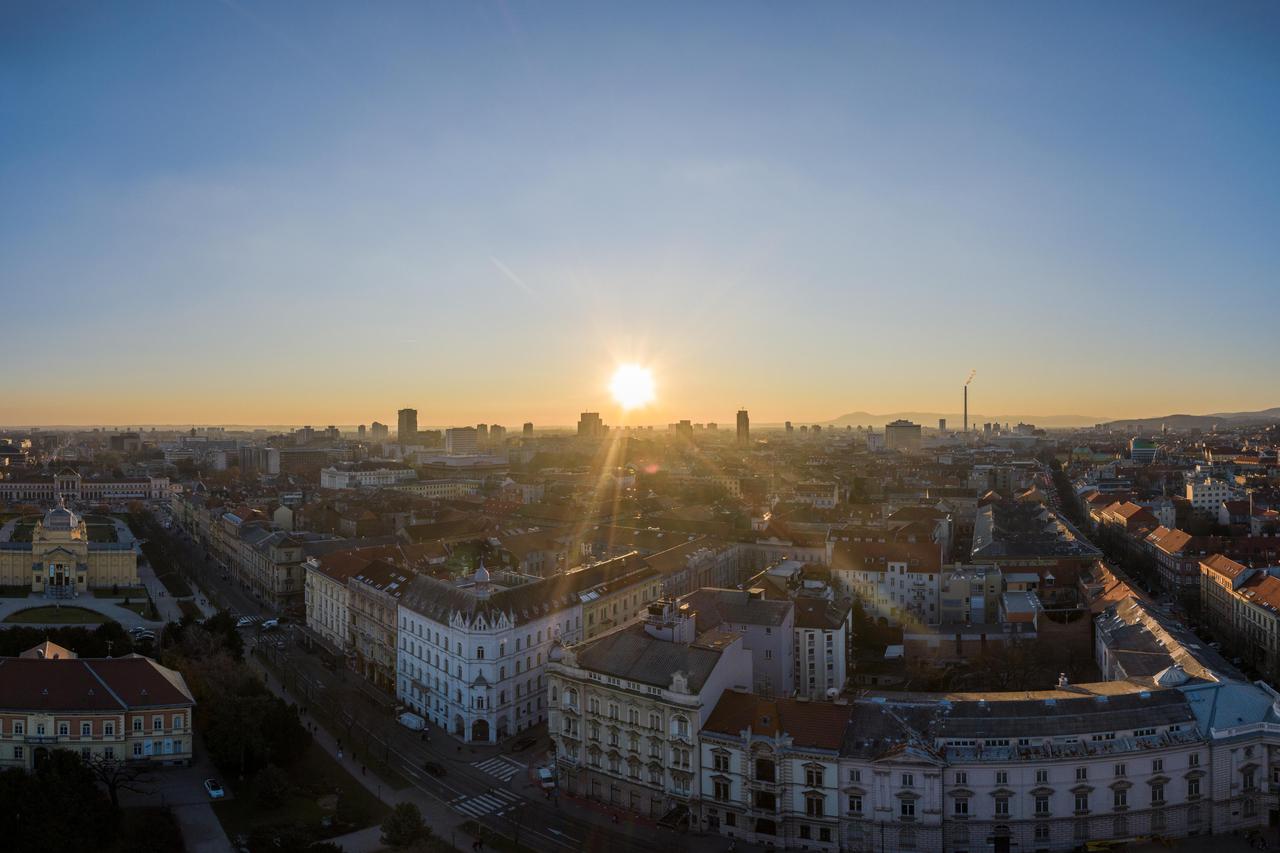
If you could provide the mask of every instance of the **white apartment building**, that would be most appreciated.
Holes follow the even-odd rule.
[[[855,597],[870,617],[888,625],[897,625],[912,621],[933,625],[940,623],[941,547],[935,543],[843,541],[832,543],[831,566],[833,580],[842,594]]]
[[[1221,502],[1234,498],[1231,487],[1226,481],[1207,476],[1202,477],[1188,478],[1185,484],[1185,496],[1195,510],[1217,514]]]
[[[653,605],[645,622],[623,628],[584,644],[558,649],[549,670],[550,733],[563,789],[655,818],[671,826],[697,826],[698,803],[702,795],[699,732],[725,690],[744,689],[751,683],[751,656],[740,634],[714,629],[698,634],[696,615],[669,599]]]
[[[576,642],[584,632],[584,603],[603,608],[616,597],[619,603],[658,589],[653,570],[633,555],[547,578],[488,571],[483,565],[461,585],[422,575],[413,579],[399,600],[396,698],[431,722],[468,742],[495,742],[547,719],[545,669],[554,642]]]
[[[1144,836],[1178,837],[1238,832],[1266,825],[1280,789],[1280,696],[1264,684],[1194,679],[1175,689],[1140,681],[1104,682],[1034,692],[866,697],[848,704],[767,702],[750,695],[725,693],[702,733],[703,819],[723,835],[783,848],[831,851],[1060,851],[1080,849],[1086,841],[1122,841]]]
[[[835,601],[822,595],[801,595],[795,598],[794,644],[794,695],[815,699],[834,698],[843,691],[848,677],[848,650],[852,627],[852,604],[851,600]]]

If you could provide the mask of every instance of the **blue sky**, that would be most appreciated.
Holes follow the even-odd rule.
[[[660,398],[639,420],[728,420],[742,403],[760,420],[820,420],[848,411],[953,410],[962,378],[975,366],[974,398],[988,412],[1130,416],[1280,405],[1267,369],[1280,355],[1271,309],[1280,290],[1280,8],[1263,4],[630,4],[262,4],[228,3],[13,3],[0,7],[0,281],[9,311],[1,423],[390,421],[398,405],[417,404],[425,423],[569,422],[581,408],[609,410],[607,376],[620,360],[653,365]]]

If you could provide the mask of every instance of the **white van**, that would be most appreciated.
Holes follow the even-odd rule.
[[[413,731],[423,731],[426,727],[426,720],[417,714],[406,712],[398,716],[398,722],[403,726]]]

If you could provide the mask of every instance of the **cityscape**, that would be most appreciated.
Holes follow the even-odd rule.
[[[1280,845],[1280,381],[1280,344],[1269,309],[1280,292],[1280,10],[1269,4],[640,4],[81,3],[0,3],[0,291],[7,311],[0,407],[0,850],[18,853],[651,853],[1057,853],[1061,851],[1244,851]]]

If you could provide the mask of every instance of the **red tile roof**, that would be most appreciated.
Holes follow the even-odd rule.
[[[768,699],[752,694],[735,691],[725,691],[704,726],[704,730],[736,737],[749,728],[755,736],[776,737],[781,734],[789,736],[796,746],[836,751],[840,748],[851,717],[850,706],[826,702],[807,702],[794,699]]]

